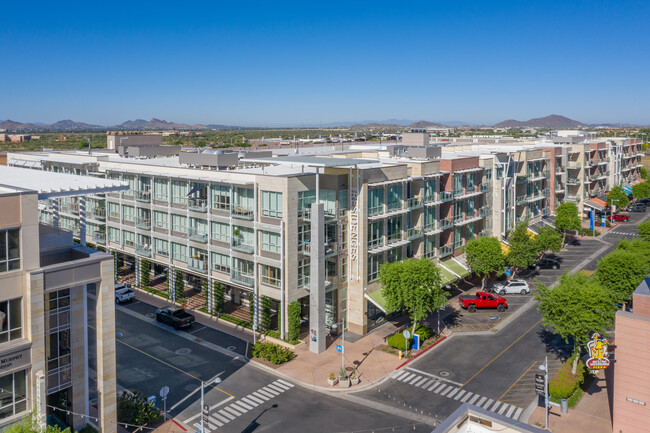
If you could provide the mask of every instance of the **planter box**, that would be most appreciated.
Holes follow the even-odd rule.
[[[331,386],[335,386],[337,384],[339,380],[338,378],[330,379],[328,378],[327,380],[329,385]]]
[[[360,379],[358,378],[352,378],[350,379],[351,385],[357,385],[359,383]]]
[[[346,380],[341,379],[339,382],[339,386],[343,388],[348,388],[350,385],[350,379],[344,379]]]

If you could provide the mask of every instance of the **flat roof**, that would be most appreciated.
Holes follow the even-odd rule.
[[[267,158],[244,158],[243,161],[248,162],[284,165],[302,165],[312,167],[338,167],[345,168],[370,164],[376,164],[381,162],[376,159],[335,158],[331,157],[326,157],[299,155],[295,155],[293,156],[283,156]]]
[[[58,173],[39,170],[5,166],[0,166],[0,188],[11,189],[17,191],[28,192],[32,191],[38,193],[38,199],[45,199],[57,197],[85,195],[128,190],[128,183],[114,180],[69,174]]]

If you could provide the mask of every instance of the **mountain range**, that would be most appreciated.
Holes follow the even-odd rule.
[[[520,121],[512,119],[506,120],[498,123],[492,126],[499,128],[523,128],[527,127],[536,128],[544,128],[549,129],[553,128],[566,129],[571,129],[585,127],[586,125],[578,121],[559,115],[553,114],[545,117],[530,119],[526,121]]]

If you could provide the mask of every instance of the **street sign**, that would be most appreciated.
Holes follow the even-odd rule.
[[[169,391],[169,387],[167,386],[163,386],[160,390],[160,395],[163,399],[164,398],[168,395]]]
[[[605,227],[606,225],[606,218],[603,214],[601,217],[601,227]]]
[[[594,211],[592,210],[589,215],[590,215],[590,227],[589,229],[593,231],[594,229]]]
[[[337,345],[336,348],[337,352],[341,353],[343,352],[343,348],[342,345]]]
[[[202,414],[203,421],[206,423],[208,422],[209,411],[209,407],[206,403],[203,407]]]
[[[406,339],[408,340],[409,339],[411,334],[410,333],[408,330],[404,330],[402,333],[405,338]]]
[[[545,381],[544,374],[535,373],[535,393],[538,395],[545,395]]]
[[[417,350],[416,351],[420,349],[420,337],[418,334],[414,334],[413,337],[413,347],[412,345],[413,350]]]

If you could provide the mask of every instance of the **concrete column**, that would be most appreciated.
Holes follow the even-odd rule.
[[[80,243],[82,246],[86,246],[86,196],[79,196],[79,203],[80,225]]]
[[[141,261],[144,260],[138,257],[136,255],[134,259],[135,261],[134,282],[136,287],[141,287],[141,282],[142,284],[141,277]]]
[[[58,228],[59,226],[59,222],[60,202],[60,197],[59,199],[58,197],[53,199],[53,207],[52,220],[53,226]]]
[[[72,411],[78,414],[86,413],[86,402],[88,401],[87,390],[88,388],[86,379],[87,369],[87,344],[86,337],[87,321],[84,321],[86,307],[85,303],[86,299],[86,285],[70,288],[71,301],[70,322],[71,356],[72,358]],[[73,427],[77,431],[84,427],[87,422],[79,415],[73,415],[71,419]]]
[[[113,262],[108,260],[101,263],[101,281],[97,285],[96,317],[102,319],[96,321],[97,376],[97,388],[99,408],[99,428],[102,433],[113,433],[117,431],[116,370],[115,314],[113,267]]]
[[[207,294],[207,307],[209,312],[212,312],[214,307],[214,285],[213,281],[209,278],[207,280],[208,287]]]
[[[167,272],[168,284],[169,297],[174,303],[175,299],[175,270],[171,267],[169,267]]]
[[[310,313],[310,351],[318,354],[326,350],[325,327],[325,259],[324,242],[325,238],[324,225],[324,205],[318,202],[311,205],[311,237],[310,268],[310,293],[309,297]]]

